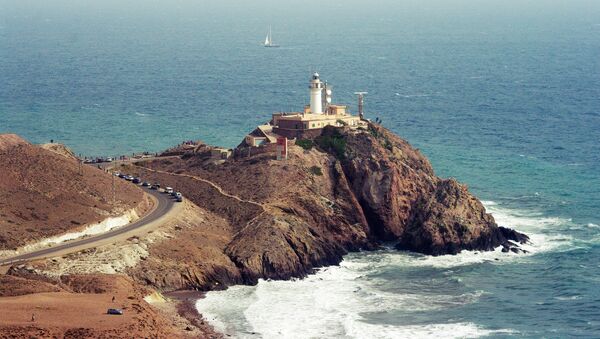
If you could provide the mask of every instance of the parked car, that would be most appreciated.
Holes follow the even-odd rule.
[[[106,162],[112,162],[113,160],[113,158],[112,157],[108,157],[107,159],[106,157]]]
[[[121,172],[118,176],[123,179],[127,177],[127,175],[122,173]]]
[[[182,202],[183,201],[183,197],[180,195],[176,197],[176,201],[178,202]]]
[[[119,177],[120,177],[120,173],[118,172],[114,172],[113,175]]]
[[[112,315],[123,315],[123,310],[119,309],[110,308],[107,310],[107,314]]]
[[[173,190],[170,194],[171,196],[175,197],[177,194],[177,192]]]
[[[164,192],[169,194],[173,193],[173,188],[171,187],[166,187]]]
[[[160,184],[156,183],[154,184],[150,187],[150,188],[154,190],[158,190],[161,186]]]
[[[145,182],[142,183],[142,186],[146,187],[150,187],[152,185],[150,183],[145,181]]]
[[[130,175],[127,175],[125,178],[125,180],[129,181],[133,181],[134,179],[134,177]]]
[[[134,177],[136,178],[133,178],[132,182],[135,184],[139,184],[141,183],[141,179],[138,177]]]

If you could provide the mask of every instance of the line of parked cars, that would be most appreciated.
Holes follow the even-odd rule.
[[[134,184],[149,188],[149,189],[161,191],[161,186],[158,182],[153,184],[147,181],[142,181],[142,179],[138,177],[134,177],[130,175],[122,173],[115,172],[114,175],[119,177]],[[178,202],[183,202],[183,197],[181,193],[176,191],[171,187],[166,187],[162,190],[165,194],[169,194],[172,197]]]
[[[112,162],[114,159],[112,157],[102,158],[98,157],[100,158],[87,158],[82,161],[87,164],[103,163],[108,162]]]

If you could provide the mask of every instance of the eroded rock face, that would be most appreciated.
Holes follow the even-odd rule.
[[[398,249],[433,255],[454,254],[464,250],[490,250],[502,245],[506,251],[518,251],[517,244],[527,241],[527,237],[513,230],[497,226],[492,216],[486,213],[482,204],[454,179],[437,178],[428,160],[405,141],[378,125],[370,125],[368,129],[343,131],[326,128],[310,150],[290,144],[288,161],[276,161],[273,153],[265,152],[247,156],[248,152],[237,152],[244,155],[216,165],[209,161],[210,152],[149,162],[137,170],[149,180],[175,187],[194,203],[207,211],[207,220],[216,219],[210,226],[198,225],[198,230],[191,228],[185,238],[171,240],[180,247],[186,245],[183,251],[175,252],[168,241],[150,247],[151,256],[135,276],[160,287],[212,289],[238,283],[254,284],[260,279],[286,279],[305,276],[317,267],[339,263],[348,251],[375,249],[384,242],[394,242]],[[208,240],[218,229],[221,234],[216,240]],[[174,263],[167,269],[161,269],[166,261]],[[195,248],[199,241],[205,241],[205,245]],[[206,245],[212,246],[212,252],[206,252]],[[209,227],[214,230],[201,236]],[[212,261],[216,265],[204,265]],[[127,169],[128,174],[136,169]],[[189,242],[195,236],[198,240]]]
[[[210,289],[219,288],[210,282],[218,281],[220,286],[241,283],[254,284],[259,278],[282,279],[306,276],[316,267],[340,263],[344,255],[350,251],[373,247],[367,222],[345,176],[342,166],[335,158],[315,149],[306,151],[294,146],[287,162],[276,161],[269,153],[224,163],[218,166],[198,165],[195,161],[204,163],[201,158],[169,159],[169,163],[159,162],[147,163],[144,175],[148,180],[178,188],[187,199],[207,210],[204,217],[211,225],[200,224],[186,231],[186,239],[168,240],[150,247],[151,257],[143,262],[135,274],[138,279],[163,287]],[[150,266],[154,256],[160,256],[160,265],[170,262],[175,254],[182,258],[167,271],[172,273],[168,280],[158,264]],[[206,237],[211,237],[214,253],[201,254],[208,244],[198,245]],[[174,253],[166,255],[174,247],[186,245],[185,256]],[[219,263],[223,270],[203,264],[208,261]],[[198,249],[187,241],[197,236]],[[216,239],[213,234],[221,229],[221,236]],[[127,173],[137,173],[132,169],[127,169]],[[202,257],[202,262],[192,259]],[[210,234],[204,231],[213,228]]]
[[[502,245],[506,247],[514,246],[509,240],[521,243],[528,241],[527,237],[513,230],[498,227],[491,215],[487,214],[481,202],[468,192],[467,187],[452,179],[441,179],[435,176],[431,165],[421,153],[406,142],[380,126],[370,124],[368,133],[346,133],[348,159],[342,161],[354,192],[361,203],[373,234],[383,241],[398,241],[396,248],[434,255],[455,254],[463,250],[491,250]]]

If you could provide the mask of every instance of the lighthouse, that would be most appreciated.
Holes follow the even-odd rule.
[[[311,79],[309,87],[310,89],[310,112],[313,114],[323,114],[322,101],[323,82],[321,82],[320,78],[318,73],[314,73]]]

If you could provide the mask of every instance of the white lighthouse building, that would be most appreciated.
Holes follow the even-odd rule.
[[[310,82],[309,89],[310,87],[310,113],[315,114],[323,114],[323,109],[322,105],[323,103],[322,98],[323,86],[323,82],[321,81],[318,73],[314,73]]]
[[[351,114],[347,110],[347,106],[334,104],[331,103],[331,86],[326,82],[322,82],[318,73],[315,73],[311,76],[309,85],[310,95],[310,104],[305,106],[302,112],[281,112],[273,113],[271,121],[265,124],[259,126],[252,132],[246,136],[244,143],[248,146],[254,147],[266,144],[275,144],[279,138],[283,137],[289,139],[309,139],[317,137],[321,134],[323,128],[330,126],[334,128],[344,128],[355,129],[361,126],[366,126],[366,121],[362,121],[360,117]]]

